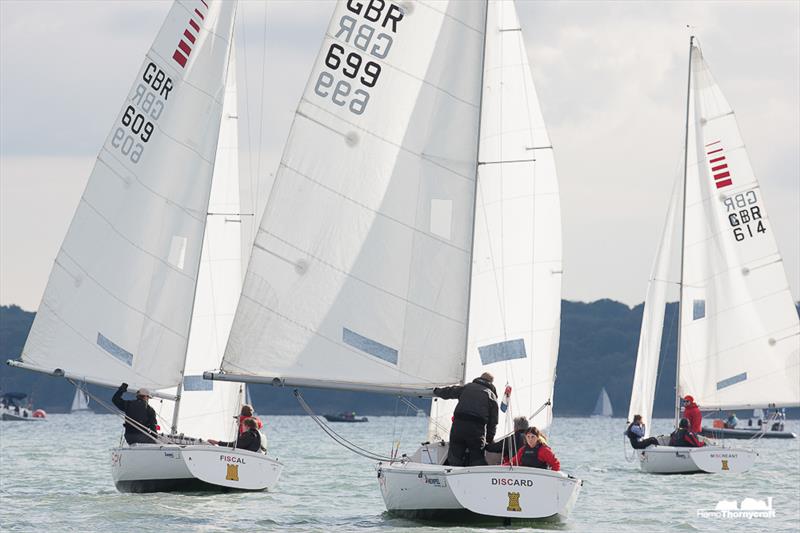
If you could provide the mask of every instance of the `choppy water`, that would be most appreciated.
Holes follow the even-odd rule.
[[[119,494],[110,477],[109,450],[120,440],[120,420],[108,415],[51,415],[46,423],[0,422],[0,525],[2,531],[241,531],[267,530],[314,531],[427,530],[437,526],[393,517],[386,513],[372,463],[339,447],[319,430],[310,418],[285,416],[265,417],[271,456],[277,456],[286,466],[275,492],[203,495],[189,494]],[[564,469],[586,481],[571,517],[564,523],[542,524],[542,528],[575,531],[800,531],[800,441],[764,440],[757,444],[760,455],[753,470],[739,475],[658,476],[641,473],[636,462],[626,462],[623,453],[623,419],[557,419],[551,431],[551,443]],[[426,432],[426,419],[410,417],[371,417],[368,424],[338,424],[336,429],[365,448],[386,453],[394,440],[402,440],[401,450],[413,451]],[[697,509],[711,509],[722,499],[740,501],[746,497],[764,500],[772,496],[776,517],[765,519],[718,519],[697,517]],[[437,528],[441,531],[471,530],[468,523]],[[670,421],[656,421],[655,431],[667,431]],[[800,424],[793,420],[786,428],[798,433]]]

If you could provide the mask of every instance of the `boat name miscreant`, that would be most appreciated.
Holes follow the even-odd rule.
[[[523,486],[532,487],[535,483],[531,480],[520,479],[504,478],[492,478],[492,485],[511,486]]]
[[[734,453],[714,453],[710,454],[711,459],[712,458],[734,458],[738,457],[738,454]]]
[[[219,460],[224,462],[233,463],[246,464],[244,458],[234,456],[224,455],[220,455]]]

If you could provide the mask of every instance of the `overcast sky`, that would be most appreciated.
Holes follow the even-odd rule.
[[[681,172],[688,45],[687,23],[692,25],[716,78],[735,111],[783,257],[795,300],[800,293],[800,2],[578,2],[522,1],[517,5],[542,108],[554,146],[561,189],[564,250],[564,298],[588,301],[608,297],[633,305],[643,299],[673,180]],[[32,311],[38,306],[52,263],[99,150],[171,2],[165,1],[0,1],[0,304],[14,303]],[[247,179],[258,176],[262,192],[269,188],[292,117],[334,6],[328,1],[240,1],[236,33],[239,67],[242,167]]]

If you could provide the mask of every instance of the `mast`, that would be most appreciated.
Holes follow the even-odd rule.
[[[684,273],[685,236],[686,208],[686,193],[688,161],[688,147],[689,119],[691,88],[691,77],[693,45],[694,36],[692,35],[690,39],[689,61],[687,81],[686,115],[685,128],[684,159],[683,185],[682,198],[681,227],[681,248],[679,289],[678,334],[676,360],[675,405],[674,423],[677,428],[680,416],[680,397],[679,393],[680,373],[680,361],[682,342],[683,287]]]
[[[480,97],[481,107],[478,117],[477,139],[475,157],[476,164],[475,171],[475,181],[472,214],[473,212],[472,231],[472,239],[469,258],[470,272],[467,295],[467,315],[465,331],[464,357],[462,383],[467,383],[467,365],[469,342],[469,330],[471,307],[472,277],[474,266],[473,260],[475,245],[475,235],[477,202],[480,161],[481,128],[482,122],[485,69],[486,47],[488,20],[489,0],[485,0],[483,42],[481,58]]]
[[[206,213],[201,244],[201,252],[198,256],[197,265],[197,274],[198,278],[195,282],[195,289],[193,294],[189,327],[187,333],[187,342],[182,365],[181,374],[181,380],[178,384],[176,390],[176,398],[173,407],[173,413],[170,432],[172,435],[177,434],[177,429],[180,407],[189,349],[194,316],[197,293],[198,286],[200,282],[199,278],[204,254],[205,241],[208,230],[208,217],[221,214],[210,213],[208,208],[211,198],[215,170],[212,170],[212,185],[209,189],[206,204]],[[233,53],[234,45],[234,38],[235,19],[237,11],[238,3],[233,6],[230,37],[231,35],[231,40],[226,61],[225,76],[225,87],[227,90],[228,79],[231,74],[230,67],[230,61]],[[217,147],[214,152],[214,163],[216,163],[216,159],[219,141],[219,133],[217,139]],[[220,118],[222,121],[224,110],[224,96],[223,98],[223,111]],[[236,71],[231,75],[236,76]]]

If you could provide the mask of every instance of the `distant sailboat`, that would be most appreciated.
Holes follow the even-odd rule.
[[[70,411],[72,413],[78,413],[82,412],[91,413],[92,411],[89,407],[89,397],[83,389],[76,387],[75,395],[74,395]]]
[[[675,214],[681,214],[680,270],[680,293],[675,402],[675,424],[680,416],[680,397],[690,393],[701,408],[719,410],[800,405],[800,326],[771,224],[732,109],[713,77],[693,36],[690,44],[683,185],[679,194],[673,194],[662,239],[654,265],[646,297],[628,421],[636,414],[643,415],[649,435],[663,328]],[[729,473],[746,471],[753,466],[757,454],[751,449],[711,446],[684,448],[660,445],[638,451],[641,469],[653,473]],[[666,437],[658,437],[662,444],[668,444]]]
[[[604,386],[600,392],[591,417],[608,418],[613,416],[613,411],[609,396]]]

